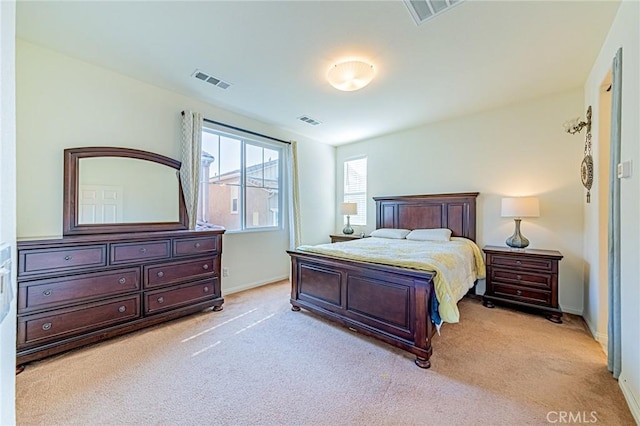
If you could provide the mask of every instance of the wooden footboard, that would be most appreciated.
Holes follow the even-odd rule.
[[[435,329],[430,319],[430,296],[433,289],[433,278],[435,273],[340,259],[314,254],[288,250],[292,262],[291,279],[292,285],[291,302],[293,311],[304,308],[322,317],[336,322],[366,335],[374,337],[416,355],[416,364],[423,368],[429,368],[432,351],[431,342]]]

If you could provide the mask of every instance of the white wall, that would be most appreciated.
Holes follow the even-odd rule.
[[[582,209],[585,199],[579,177],[579,167],[582,157],[583,141],[564,132],[563,122],[580,114],[583,104],[583,93],[578,89],[501,108],[339,147],[337,151],[336,177],[338,182],[342,181],[342,164],[345,159],[365,154],[368,159],[368,224],[364,230],[368,232],[375,228],[375,204],[371,198],[376,196],[462,192],[480,192],[477,208],[477,241],[480,247],[487,245],[505,246],[505,241],[514,231],[514,220],[500,217],[501,197],[533,195],[540,197],[540,217],[522,220],[522,233],[531,240],[530,248],[559,250],[565,257],[560,263],[559,300],[563,311],[581,314],[583,309],[583,267]],[[342,228],[342,217],[338,216],[335,223],[336,232]],[[342,198],[341,186],[338,184],[337,201]],[[480,283],[479,291],[484,291],[484,283]]]
[[[302,138],[284,130],[226,111],[196,100],[60,54],[18,39],[17,44],[17,124],[18,134],[17,169],[18,177],[17,232],[18,238],[37,237],[60,237],[62,232],[62,194],[63,148],[84,146],[115,146],[141,149],[180,159],[181,111],[185,109],[200,111],[205,117],[282,139],[297,139],[300,162],[300,189],[304,216],[302,233],[305,242],[314,243],[333,229],[334,215],[327,215],[335,199],[335,148]],[[225,234],[223,241],[223,266],[229,270],[229,276],[221,281],[224,294],[288,277],[289,259],[285,251],[288,247],[287,229],[279,231]]]
[[[600,85],[608,73],[617,50],[622,46],[622,138],[621,161],[632,161],[633,171],[631,178],[621,179],[621,282],[622,372],[618,380],[636,420],[640,424],[640,289],[638,278],[640,274],[640,82],[640,4],[636,1],[624,1],[621,5],[604,44],[585,85],[585,109],[590,104],[594,109],[594,117],[599,117]],[[599,205],[608,201],[597,196],[592,205],[585,206],[584,247],[584,256],[588,266],[585,282],[588,294],[588,303],[585,309],[585,318],[594,334],[604,340],[607,336],[605,312],[606,298],[600,291],[602,284],[600,280],[598,242]],[[599,164],[599,124],[596,120],[594,124],[594,142],[595,165]]]
[[[15,260],[16,220],[16,170],[15,159],[16,140],[15,75],[15,1],[0,1],[0,206],[0,240],[12,244],[12,256]],[[3,425],[16,424],[15,411],[16,315],[16,305],[14,296],[9,312],[0,326],[0,418]],[[12,274],[12,291],[15,296],[15,263],[13,261]]]

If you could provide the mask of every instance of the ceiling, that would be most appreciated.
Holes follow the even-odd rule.
[[[496,1],[468,0],[417,26],[403,1],[115,1],[109,2],[87,1],[17,1],[17,37],[80,59],[293,132],[316,141],[336,145],[364,139],[582,86],[585,82],[619,6],[619,1]],[[328,68],[343,58],[361,58],[373,62],[377,74],[371,84],[357,92],[340,92],[326,82]],[[226,91],[191,76],[196,68],[232,84]],[[314,127],[297,119],[304,114],[322,123]]]

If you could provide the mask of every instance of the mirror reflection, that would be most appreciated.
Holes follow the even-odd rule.
[[[176,201],[179,197],[179,184],[176,170],[165,165],[140,159],[111,157],[92,157],[79,159],[78,199],[77,204],[78,224],[148,223],[153,222],[179,222],[179,207]]]

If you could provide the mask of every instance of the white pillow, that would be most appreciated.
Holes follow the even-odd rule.
[[[449,241],[451,236],[452,230],[445,228],[438,228],[436,229],[417,229],[410,232],[405,238],[409,240],[424,241]]]
[[[409,230],[405,229],[384,228],[380,228],[370,233],[370,236],[374,237],[394,239],[404,239],[410,232]]]

